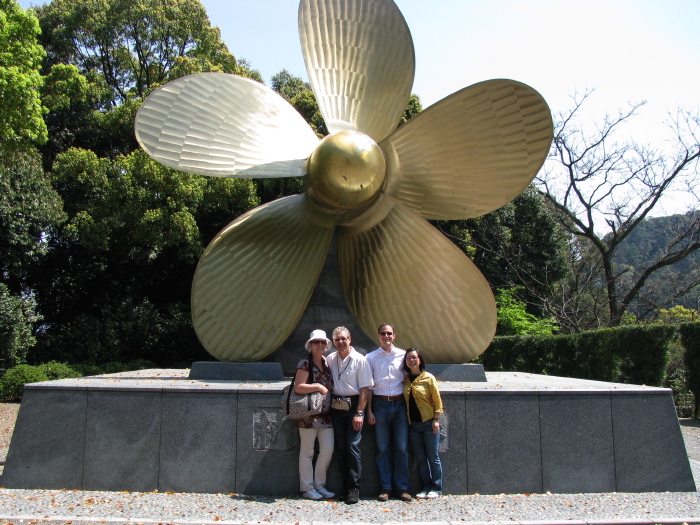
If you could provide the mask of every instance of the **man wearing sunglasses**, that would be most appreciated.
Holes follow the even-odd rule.
[[[332,400],[330,413],[334,431],[335,458],[338,463],[343,481],[343,492],[340,499],[344,497],[346,504],[358,503],[361,477],[361,460],[360,445],[366,407],[372,382],[372,376],[365,357],[351,347],[351,337],[348,329],[341,326],[333,330],[333,340],[336,350],[326,358],[333,378]]]
[[[380,347],[366,356],[371,370],[374,384],[367,407],[367,422],[375,426],[377,452],[376,461],[381,483],[378,501],[387,501],[391,495],[392,485],[397,498],[407,502],[413,499],[407,491],[409,479],[408,456],[408,422],[406,406],[403,393],[403,382],[405,375],[403,364],[405,351],[393,345],[396,334],[393,325],[386,323],[379,326],[378,333]]]

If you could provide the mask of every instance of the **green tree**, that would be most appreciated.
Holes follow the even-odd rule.
[[[111,104],[118,105],[134,97],[143,97],[152,88],[175,78],[173,72],[183,69],[182,58],[195,63],[199,71],[221,71],[231,73],[244,73],[222,41],[219,29],[211,26],[204,7],[198,0],[55,0],[37,9],[42,29],[41,42],[47,51],[47,68],[59,64],[72,64],[77,66],[83,75],[96,70],[112,91]]]
[[[42,84],[40,72],[41,62],[45,55],[43,48],[36,42],[40,32],[37,17],[22,9],[15,0],[0,0],[0,101],[0,143],[2,148],[25,148],[34,143],[44,143],[47,139],[47,131],[43,118],[45,110],[41,103],[39,90]]]
[[[697,113],[681,110],[669,121],[671,141],[654,147],[618,135],[618,131],[634,117],[643,104],[633,104],[615,116],[607,116],[591,133],[578,119],[579,110],[591,93],[587,92],[581,97],[575,97],[573,108],[556,117],[553,146],[549,160],[537,178],[537,187],[556,210],[562,226],[570,235],[581,241],[577,246],[584,263],[576,267],[584,273],[576,287],[567,290],[568,295],[588,293],[597,300],[600,290],[604,292],[605,325],[619,326],[624,312],[635,303],[647,301],[655,309],[671,303],[678,295],[659,296],[649,284],[650,277],[693,255],[700,247],[700,213],[688,214],[685,220],[679,221],[672,234],[665,238],[656,255],[649,258],[638,268],[615,264],[615,254],[623,242],[649,217],[653,214],[672,190],[684,190],[691,199],[690,209],[697,209],[700,203],[696,192],[700,154],[700,119]],[[679,276],[671,290],[687,291],[700,284],[700,265]]]
[[[27,273],[33,265],[38,264],[47,251],[47,240],[64,219],[61,200],[41,168],[40,157],[34,152],[10,151],[0,152],[0,282],[4,282],[14,294],[28,292]]]
[[[283,96],[286,100],[290,101],[299,94],[306,91],[311,91],[311,87],[309,83],[304,81],[300,77],[292,75],[287,69],[284,69],[271,77],[271,88],[278,93]]]
[[[699,320],[700,316],[697,310],[689,309],[679,305],[677,305],[668,309],[660,309],[656,314],[655,322],[662,324],[675,324],[695,322]]]
[[[33,334],[35,324],[40,318],[36,315],[34,301],[12,294],[4,284],[0,283],[0,363],[3,368],[9,368],[24,361],[29,351],[35,345],[36,340]]]
[[[471,258],[484,275],[492,287],[506,289],[519,288],[518,296],[526,303],[529,312],[538,317],[554,315],[554,292],[558,282],[567,275],[567,238],[546,202],[533,188],[529,188],[507,205],[486,215],[472,219],[453,221],[434,221],[435,225]]]
[[[35,360],[44,359],[66,359],[71,347],[77,352],[87,332],[95,335],[95,352],[102,347],[105,359],[114,359],[115,341],[131,341],[123,345],[125,357],[146,357],[161,361],[164,356],[139,355],[134,348],[138,341],[142,342],[141,351],[170,351],[172,355],[195,350],[192,346],[177,348],[183,336],[166,338],[156,327],[165,326],[182,334],[188,330],[194,336],[188,314],[191,282],[197,260],[206,245],[223,226],[258,203],[253,183],[248,179],[219,179],[181,173],[165,167],[140,151],[112,159],[100,158],[91,151],[72,149],[57,156],[52,173],[53,184],[63,199],[67,220],[48,240],[49,252],[42,265],[32,271],[32,285],[45,318],[42,341],[36,351]],[[161,335],[158,340],[168,342],[165,346],[148,343],[156,336],[135,337],[134,333],[143,334],[149,325]],[[112,334],[118,326],[124,332],[119,339]],[[185,325],[172,326],[167,319],[177,319]]]
[[[423,110],[421,101],[418,95],[414,94],[411,94],[403,115],[399,123],[399,126],[404,124]]]
[[[52,66],[48,75],[44,77],[44,85],[42,89],[42,99],[48,110],[45,120],[49,131],[49,141],[39,148],[44,158],[44,167],[49,172],[57,154],[74,147],[80,147],[91,150],[101,156],[114,156],[120,153],[126,154],[137,147],[133,129],[133,120],[129,129],[129,120],[135,112],[133,100],[108,112],[101,109],[110,105],[111,92],[103,78],[93,71],[84,76],[74,64],[57,64]]]
[[[219,29],[211,26],[203,6],[196,0],[56,0],[36,9],[42,29],[41,42],[48,51],[43,70],[47,80],[42,99],[50,111],[46,118],[51,140],[42,150],[45,169],[50,170],[56,155],[72,147],[91,150],[101,157],[125,155],[138,148],[133,129],[134,117],[143,98],[159,85],[188,74],[210,71],[219,71],[238,74],[261,80],[258,72],[251,70],[244,60],[240,65],[221,40]]]
[[[498,316],[497,335],[501,336],[524,335],[551,335],[558,329],[555,320],[538,318],[532,314],[528,313],[526,309],[527,305],[524,301],[517,298],[517,293],[525,289],[522,287],[507,289],[497,289],[496,298]]]
[[[159,85],[184,75],[214,70],[262,79],[245,61],[238,62],[222,43],[218,28],[212,27],[200,2],[196,0],[55,0],[35,10],[42,28],[41,42],[48,52],[43,69],[45,76],[42,98],[49,111],[46,117],[51,139],[41,150],[52,185],[64,203],[65,219],[41,238],[47,256],[27,270],[26,282],[44,319],[30,360],[71,359],[93,362],[153,355],[160,362],[202,350],[193,334],[189,310],[190,287],[197,259],[214,235],[233,219],[259,203],[252,180],[209,178],[173,171],[150,159],[137,145],[133,130],[134,116],[143,98]]]

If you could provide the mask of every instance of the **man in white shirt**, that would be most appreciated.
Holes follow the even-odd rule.
[[[374,383],[367,409],[367,421],[375,427],[377,451],[376,461],[380,477],[380,487],[379,501],[387,501],[391,495],[392,485],[397,497],[404,501],[411,501],[412,497],[407,493],[409,480],[408,457],[408,422],[407,411],[403,393],[403,383],[405,372],[403,367],[405,351],[392,345],[396,335],[392,325],[386,323],[379,326],[378,333],[380,347],[366,356],[371,370]]]
[[[343,493],[347,504],[357,503],[359,499],[359,487],[361,476],[361,462],[360,443],[366,408],[372,383],[372,375],[365,357],[350,346],[351,337],[347,327],[337,327],[333,333],[333,341],[337,351],[330,354],[327,359],[333,378],[331,417],[334,432],[335,456],[338,461],[343,482]]]

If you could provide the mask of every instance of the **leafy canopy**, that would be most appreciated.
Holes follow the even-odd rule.
[[[538,318],[526,311],[526,303],[516,297],[516,293],[523,290],[522,286],[509,289],[497,289],[496,299],[498,316],[498,324],[497,335],[551,335],[557,330],[557,325],[555,321],[551,319],[544,319]]]
[[[3,148],[26,146],[27,142],[44,143],[47,139],[47,131],[43,118],[45,111],[41,104],[39,89],[42,84],[40,69],[45,53],[37,41],[40,32],[37,17],[22,9],[15,0],[0,0],[0,102],[0,142]]]
[[[54,0],[37,9],[42,29],[42,43],[48,52],[47,63],[48,67],[61,63],[76,65],[82,74],[97,71],[112,91],[112,103],[117,106],[132,97],[144,97],[150,89],[184,74],[202,71],[220,71],[245,75],[247,70],[239,66],[221,39],[220,30],[211,26],[205,8],[198,0]]]

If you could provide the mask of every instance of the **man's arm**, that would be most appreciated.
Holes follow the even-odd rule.
[[[365,415],[364,417],[365,410],[368,406],[368,399],[371,399],[371,390],[367,387],[361,387],[360,390],[359,399],[356,413],[352,420],[353,428],[358,432],[363,426]]]
[[[373,391],[367,387],[367,393],[366,397],[367,403],[366,410],[365,410],[367,421],[370,425],[374,425],[376,421],[375,417],[372,410],[372,397]]]

